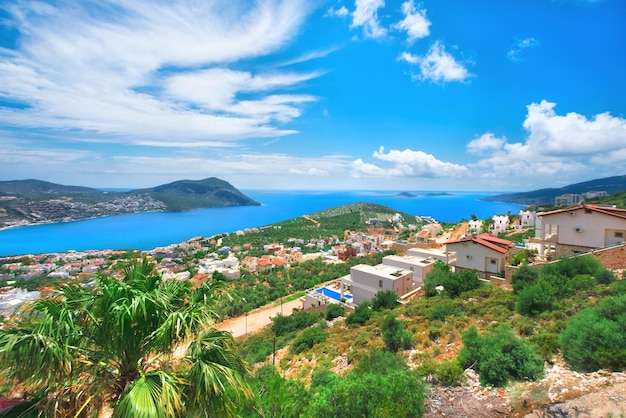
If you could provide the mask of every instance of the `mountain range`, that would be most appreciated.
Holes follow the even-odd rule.
[[[162,211],[173,212],[204,208],[211,208],[231,206],[256,206],[260,204],[242,193],[226,181],[214,177],[201,180],[181,180],[155,187],[121,192],[107,191],[87,187],[62,185],[39,180],[17,180],[0,182],[0,228],[36,223],[48,223],[99,217],[117,214]]]
[[[555,197],[565,194],[582,194],[593,191],[604,191],[610,194],[620,192],[626,190],[626,175],[622,175],[592,180],[569,185],[559,188],[546,188],[527,192],[503,194],[486,197],[482,200],[489,201],[493,201],[517,204],[526,205],[554,205]]]

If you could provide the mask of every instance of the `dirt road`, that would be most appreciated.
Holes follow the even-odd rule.
[[[236,318],[232,318],[220,323],[216,327],[217,329],[231,332],[235,338],[242,337],[255,333],[271,323],[271,318],[282,312],[285,316],[292,314],[293,308],[302,308],[302,302],[298,299],[292,301],[283,303],[276,306],[272,305],[256,309],[247,314]]]

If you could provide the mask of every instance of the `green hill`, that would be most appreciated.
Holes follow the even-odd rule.
[[[202,180],[182,180],[159,186],[153,188],[134,190],[126,194],[131,196],[144,195],[149,195],[154,199],[165,203],[169,211],[181,211],[202,208],[207,208],[231,206],[257,206],[261,204],[246,196],[226,181],[213,177]]]
[[[592,191],[605,191],[610,194],[626,190],[626,175],[621,175],[588,181],[569,185],[559,188],[546,188],[527,192],[504,194],[487,197],[481,200],[528,205],[553,205],[555,197],[565,194],[581,194]]]

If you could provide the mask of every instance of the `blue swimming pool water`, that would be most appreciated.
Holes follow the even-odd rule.
[[[325,288],[320,288],[316,290],[319,293],[332,298],[338,301],[341,299],[340,294],[339,292],[323,287]],[[344,298],[348,299],[352,298],[352,296],[347,294],[344,294]]]

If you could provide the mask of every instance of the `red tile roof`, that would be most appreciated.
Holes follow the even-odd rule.
[[[622,209],[610,207],[601,206],[585,204],[584,203],[579,205],[570,207],[547,212],[542,212],[537,215],[542,216],[557,214],[566,212],[577,211],[583,209],[590,210],[595,212],[626,219],[626,209]]]
[[[467,242],[473,242],[479,244],[496,251],[504,254],[510,249],[508,248],[512,248],[516,245],[511,241],[499,238],[491,235],[487,233],[485,233],[475,236],[470,236],[454,241],[447,242],[449,244],[453,244]]]

